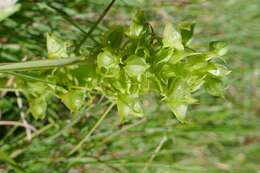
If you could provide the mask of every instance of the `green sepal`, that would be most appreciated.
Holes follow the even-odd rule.
[[[138,117],[142,117],[143,115],[143,110],[140,103],[138,95],[121,95],[123,96],[119,96],[117,100],[117,104],[118,114],[121,121],[122,121],[127,117],[130,115],[132,115]]]
[[[191,93],[190,88],[187,82],[184,80],[177,78],[170,81],[168,92],[166,95],[165,100],[167,104],[175,115],[177,119],[181,122],[185,122],[185,120],[187,108],[189,104],[194,104],[197,100],[191,97]]]
[[[55,36],[53,34],[47,33],[47,46],[48,58],[51,59],[67,58],[68,57],[66,44],[59,39]]]
[[[204,85],[206,90],[209,94],[213,96],[224,97],[224,87],[221,80],[216,78],[207,78],[207,79]]]
[[[124,69],[129,76],[138,79],[136,80],[140,80],[142,75],[143,75],[145,71],[149,68],[149,66],[143,58],[135,55],[131,55],[125,62],[126,65],[125,65]]]
[[[209,47],[208,60],[213,58],[216,57],[220,57],[226,54],[227,53],[229,48],[227,43],[223,41],[212,41],[214,42],[210,42]]]
[[[155,58],[154,63],[157,64],[166,63],[171,59],[173,55],[174,49],[169,47],[163,47],[165,48],[161,48],[157,53],[155,56]]]
[[[223,65],[218,64],[214,64],[214,67],[208,71],[210,74],[216,77],[222,77],[227,76],[230,72],[231,74],[231,71],[227,69],[228,68]]]
[[[126,35],[130,37],[130,38],[134,38],[134,39],[139,37],[140,36],[141,36],[145,29],[145,27],[144,26],[146,21],[145,16],[143,11],[138,11],[133,18],[132,22],[130,26],[126,31]]]
[[[174,51],[173,55],[169,61],[169,63],[174,64],[178,63],[179,62],[187,57],[191,56],[202,55],[202,53],[192,51],[188,50],[178,50]]]
[[[118,77],[119,75],[120,69],[119,65],[120,61],[120,58],[114,54],[108,49],[105,48],[104,51],[99,54],[98,53],[97,60],[97,73],[98,73],[103,77]]]
[[[85,102],[86,95],[85,91],[81,90],[71,90],[66,93],[60,96],[60,97],[62,101],[71,112],[75,112],[80,110],[84,104]]]
[[[37,98],[29,100],[29,111],[33,116],[36,120],[39,119],[44,119],[46,115],[47,105],[47,101],[45,97],[41,97]]]
[[[170,102],[167,103],[167,104],[172,112],[173,112],[177,119],[178,120],[182,123],[185,123],[186,119],[186,115],[188,107],[188,105],[186,104],[177,104]]]
[[[110,47],[115,49],[120,48],[121,45],[124,37],[124,28],[120,26],[116,26],[118,27],[114,27],[107,32],[104,36],[104,40],[103,42],[105,47]]]
[[[187,45],[190,44],[194,31],[194,30],[196,23],[194,22],[184,22],[180,24],[179,27],[179,31],[180,29],[182,39],[183,45]]]

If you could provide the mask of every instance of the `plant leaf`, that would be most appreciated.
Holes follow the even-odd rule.
[[[165,63],[169,61],[172,57],[173,55],[174,49],[169,47],[164,47],[166,48],[161,48],[157,54],[156,53],[155,59],[155,63],[158,64]]]
[[[224,55],[228,52],[228,44],[226,42],[220,41],[214,41],[209,44],[210,56],[215,56],[220,57]]]
[[[140,36],[144,29],[145,28],[141,25],[135,24],[137,23],[132,23],[126,32],[126,35],[130,36],[128,37],[136,38]]]
[[[18,11],[20,9],[21,5],[19,4],[15,4],[17,5],[11,6],[5,9],[1,9],[0,14],[0,22],[6,18],[10,16],[14,13]]]
[[[66,43],[64,43],[52,34],[48,33],[47,34],[47,46],[48,58],[50,59],[67,58],[68,56],[67,52],[67,48],[65,44]]]
[[[164,30],[163,37],[163,41],[162,39],[164,47],[169,47],[174,48],[178,50],[183,50],[184,48],[183,43],[182,45],[182,40],[181,35],[172,25],[168,23],[165,27]]]
[[[120,69],[119,64],[120,58],[115,55],[116,54],[111,53],[108,49],[104,49],[104,52],[101,52],[97,57],[97,71],[100,75],[104,77],[108,77],[110,78],[115,77],[115,78],[119,77]]]
[[[209,70],[208,72],[213,75],[217,77],[223,77],[229,74],[231,71],[227,69],[224,65],[217,64],[216,63],[215,68]]]
[[[69,91],[65,94],[60,96],[60,97],[62,101],[66,106],[67,107],[71,110],[69,111],[75,112],[81,109],[85,102],[85,98],[86,96],[85,91],[79,90],[72,90],[70,91]]]
[[[169,102],[168,101],[168,105],[171,110],[179,121],[183,123],[184,123],[186,119],[186,115],[188,107],[188,105],[186,104],[177,104]]]
[[[139,100],[138,95],[121,95],[123,96],[119,96],[117,100],[118,115],[119,115],[121,121],[125,120],[124,119],[130,115],[133,115],[138,117],[142,117],[143,115],[143,111]]]
[[[124,31],[123,27],[115,27],[111,29],[106,33],[104,37],[104,41],[105,47],[109,46],[115,49],[120,47],[122,43],[124,35]]]
[[[43,97],[41,97],[34,99],[29,100],[29,112],[33,113],[32,114],[35,119],[44,119],[46,114],[47,106],[47,102],[45,98],[46,97],[41,96]]]
[[[126,34],[127,35],[132,38],[136,38],[140,36],[143,32],[144,31],[144,27],[145,21],[146,21],[145,16],[143,11],[138,11],[135,15],[129,28],[127,29]]]
[[[200,55],[203,53],[195,52],[186,50],[184,51],[185,50],[178,51],[178,50],[174,52],[172,57],[171,58],[169,62],[172,64],[175,64],[179,62],[185,58],[191,56]]]
[[[189,87],[187,83],[184,79],[174,79],[170,84],[170,85],[167,96],[166,97],[166,102],[167,104],[170,108],[173,113],[174,113],[176,117],[180,122],[184,122],[188,105],[188,104],[192,104],[196,102],[196,100],[191,97],[191,92]]]
[[[208,78],[205,83],[205,88],[206,90],[210,95],[222,97],[224,96],[224,88],[221,80],[214,78]]]
[[[185,23],[181,23],[179,26],[179,27],[181,34],[183,45],[186,45],[190,43],[193,35],[195,26],[195,22],[184,22]]]

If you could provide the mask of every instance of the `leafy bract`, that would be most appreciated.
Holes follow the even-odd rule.
[[[136,56],[137,55],[132,55],[125,61],[126,65],[124,68],[126,72],[129,76],[138,79],[136,80],[141,80],[141,74],[142,76],[145,72],[149,67],[149,66],[142,57]]]
[[[184,45],[188,45],[191,41],[194,31],[195,26],[195,22],[184,22],[179,25],[179,29],[181,33],[182,41]]]
[[[209,73],[217,77],[223,77],[229,74],[231,71],[227,69],[224,65],[216,64],[215,64],[213,68],[208,71]]]
[[[53,59],[62,58],[66,58],[68,57],[67,50],[65,43],[64,43],[52,34],[49,34],[48,32],[47,37],[47,46],[48,58]]]
[[[60,96],[60,97],[62,101],[72,112],[75,112],[81,109],[85,102],[85,98],[86,96],[85,91],[79,90],[71,90],[64,94]]]
[[[228,50],[228,46],[226,42],[220,41],[213,41],[215,42],[211,42],[210,45],[210,51],[214,51],[213,52],[217,54],[215,55],[222,56],[226,54]]]
[[[108,47],[116,48],[114,49],[120,48],[121,45],[123,40],[124,34],[124,28],[120,26],[119,26],[112,28],[105,34],[104,39],[104,46],[106,47],[110,46]]]
[[[168,23],[168,25],[167,23],[164,29],[163,36],[163,43],[164,47],[169,47],[174,48],[178,50],[183,50],[184,48],[183,44],[182,43],[182,39],[181,35],[173,26],[173,25]]]
[[[210,77],[206,80],[205,84],[205,88],[208,93],[214,96],[216,96],[223,97],[224,95],[224,87],[221,80],[216,78],[210,78]]]
[[[130,37],[131,38],[137,38],[144,32],[145,28],[145,25],[144,27],[146,20],[145,22],[145,17],[144,12],[140,11],[134,16],[134,17],[131,24],[127,29],[126,31],[126,35]]]
[[[135,115],[133,116],[141,117],[143,116],[143,112],[140,101],[139,100],[138,95],[129,95],[127,96],[123,95],[118,97],[117,102],[118,113],[121,120],[123,120],[130,115]]]
[[[32,114],[35,119],[43,119],[45,116],[47,108],[47,100],[43,97],[39,97],[41,98],[36,98],[32,100],[29,100],[29,104],[30,108],[29,110]]]
[[[209,60],[216,57],[220,57],[226,54],[228,50],[228,44],[226,42],[222,41],[212,41],[211,43],[210,41],[209,47],[208,60]]]
[[[175,115],[178,120],[183,123],[186,121],[186,115],[188,107],[188,105],[186,104],[178,104],[169,102],[168,105],[171,110]]]
[[[191,95],[190,87],[187,82],[182,79],[178,78],[171,81],[168,90],[167,90],[168,92],[166,96],[166,102],[172,111],[176,116],[179,121],[184,122],[185,120],[187,109],[189,104],[192,104],[196,102],[196,101]]]
[[[114,77],[118,76],[119,68],[119,60],[120,60],[118,56],[117,56],[107,49],[104,50],[104,51],[100,53],[97,57],[97,69],[98,73],[102,75],[104,77]]]

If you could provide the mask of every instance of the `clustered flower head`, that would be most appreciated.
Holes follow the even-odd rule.
[[[13,7],[17,1],[18,0],[0,0],[0,9],[3,10]]]
[[[166,104],[180,122],[187,122],[186,117],[188,106],[197,103],[194,93],[201,89],[205,89],[210,95],[224,97],[224,87],[222,79],[231,72],[226,68],[222,62],[222,57],[228,50],[228,44],[222,41],[216,41],[210,42],[208,48],[203,51],[197,50],[191,43],[195,25],[195,22],[183,22],[175,27],[171,23],[167,23],[162,34],[157,34],[147,22],[143,12],[138,12],[129,27],[113,27],[104,34],[102,36],[101,48],[90,53],[80,55],[78,58],[78,63],[70,66],[58,68],[58,61],[66,65],[65,60],[73,59],[75,55],[73,51],[67,47],[65,42],[56,37],[52,34],[47,34],[47,55],[49,67],[56,67],[37,74],[33,72],[33,76],[38,75],[37,79],[50,82],[50,84],[43,82],[21,81],[17,82],[19,88],[22,88],[23,92],[29,103],[29,112],[37,119],[41,119],[45,118],[49,100],[53,97],[58,97],[71,112],[77,112],[81,110],[96,98],[96,94],[104,96],[117,105],[119,118],[124,121],[131,115],[138,117],[144,116],[143,103],[144,96],[149,93],[157,94],[161,99],[160,101]],[[27,62],[27,70],[31,67],[44,67],[41,65],[35,66],[35,62]],[[1,66],[0,71],[8,69],[8,66]]]

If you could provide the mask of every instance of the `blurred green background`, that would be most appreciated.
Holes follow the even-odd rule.
[[[190,107],[188,114],[189,124],[180,124],[166,107],[160,104],[157,96],[149,95],[144,103],[146,119],[134,119],[123,125],[118,120],[115,110],[110,114],[92,136],[81,148],[79,154],[67,156],[70,150],[84,137],[106,107],[105,102],[76,116],[72,116],[56,99],[49,109],[47,121],[36,121],[29,117],[30,123],[40,129],[31,142],[26,141],[24,129],[0,126],[0,148],[28,173],[111,173],[117,172],[126,173],[224,173],[260,173],[260,40],[260,0],[118,0],[93,35],[94,37],[105,31],[113,25],[127,25],[136,10],[143,9],[148,16],[156,32],[160,32],[165,23],[170,22],[177,23],[185,20],[196,21],[197,25],[195,31],[193,42],[195,47],[199,48],[207,45],[209,41],[218,40],[228,41],[231,50],[225,57],[225,62],[232,72],[225,81],[227,87],[225,99],[215,98],[202,92],[196,94],[201,99],[200,104]],[[20,11],[0,23],[0,62],[8,62],[19,61],[25,57],[29,59],[36,59],[46,55],[45,40],[45,32],[53,32],[59,35],[65,40],[74,41],[83,36],[81,32],[67,21],[56,11],[47,6],[45,2],[50,2],[64,11],[86,31],[91,25],[110,1],[106,0],[64,0],[46,1],[20,0],[22,7]],[[16,104],[16,96],[11,92],[0,99],[1,120],[19,120],[19,110]],[[3,154],[0,158],[0,173],[10,173],[21,170],[11,163],[1,161]],[[6,81],[5,77],[1,76],[0,86],[2,87]],[[89,42],[86,46],[93,44]]]

